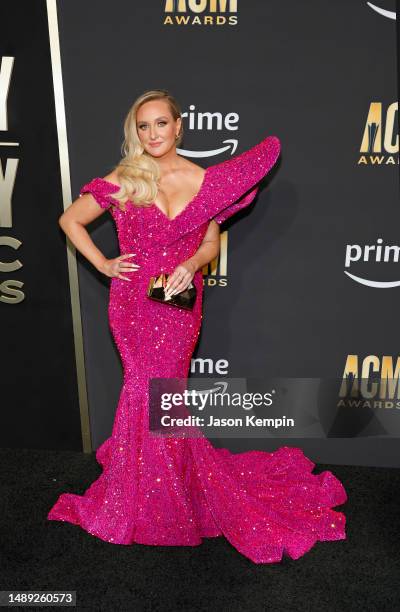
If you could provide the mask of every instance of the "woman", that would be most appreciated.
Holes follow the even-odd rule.
[[[104,471],[82,496],[65,492],[61,495],[48,515],[48,519],[67,521],[108,542],[128,545],[134,542],[153,545],[199,545],[204,537],[224,536],[243,554],[256,563],[280,562],[284,553],[297,560],[319,540],[345,539],[345,515],[331,509],[348,499],[342,485],[329,470],[313,476],[314,465],[299,448],[283,447],[272,453],[257,451],[235,454],[225,449],[215,449],[205,437],[193,439],[149,436],[148,387],[150,378],[186,378],[199,334],[202,316],[203,266],[215,258],[219,247],[219,224],[253,201],[258,189],[257,184],[275,164],[280,152],[280,140],[272,135],[243,153],[204,169],[178,155],[176,149],[182,138],[181,112],[175,99],[164,90],[153,90],[141,95],[131,107],[125,122],[124,157],[113,171],[103,178],[97,177],[83,187],[80,195],[60,218],[60,225],[79,251],[99,270],[111,278],[109,309],[109,323],[123,363],[124,379],[111,436],[97,449],[96,456]],[[107,209],[117,225],[121,255],[108,261],[94,244],[84,227]],[[149,278],[162,272],[170,273],[168,297],[187,288],[192,281],[198,291],[192,311],[151,300],[146,294]]]

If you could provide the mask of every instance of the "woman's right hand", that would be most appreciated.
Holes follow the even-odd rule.
[[[124,262],[125,259],[134,255],[135,254],[129,254],[121,255],[113,259],[106,259],[102,265],[100,271],[109,277],[114,277],[130,281],[132,280],[124,275],[120,272],[129,272],[136,271],[141,267],[137,264],[128,262]]]

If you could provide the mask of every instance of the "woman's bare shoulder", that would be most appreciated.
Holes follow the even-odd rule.
[[[120,183],[118,175],[116,171],[114,169],[112,172],[102,177],[103,179],[116,185],[120,185]]]

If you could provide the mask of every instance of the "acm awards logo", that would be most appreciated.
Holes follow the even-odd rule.
[[[338,407],[363,408],[377,409],[384,408],[400,408],[400,387],[399,383],[400,373],[400,357],[394,357],[390,355],[379,357],[375,355],[368,355],[362,359],[359,355],[354,354],[347,356],[342,378],[342,382],[340,390]]]
[[[385,109],[382,102],[371,102],[365,124],[360,149],[360,155],[358,161],[358,165],[399,165],[399,139],[397,123],[398,109],[398,102],[393,102]]]
[[[351,265],[357,264],[368,263],[372,266],[376,274],[379,270],[379,266],[388,265],[394,268],[394,264],[398,264],[399,260],[400,247],[397,245],[383,245],[383,238],[378,238],[375,245],[368,245],[350,244],[346,245],[345,264],[345,268],[350,268]],[[400,286],[400,279],[384,280],[373,279],[368,276],[363,276],[352,274],[348,270],[344,270],[345,274],[354,281],[358,283],[372,288],[381,289],[395,288]]]
[[[19,158],[7,158],[4,172],[1,158],[0,160],[0,247],[5,247],[11,251],[16,251],[21,247],[22,242],[16,238],[3,233],[3,228],[13,228],[12,215],[12,199]],[[22,291],[23,282],[13,279],[9,279],[3,280],[3,275],[13,273],[21,268],[22,264],[18,258],[11,257],[11,261],[6,262],[0,260],[0,302],[8,304],[16,304],[23,301],[26,297]],[[0,132],[8,132],[8,118],[7,101],[14,61],[14,57],[7,57],[5,56],[1,58],[0,74]],[[0,150],[10,146],[17,147],[19,143],[7,141],[0,141]]]
[[[238,11],[238,4],[237,0],[165,0],[164,5],[164,25],[176,25],[180,26],[197,25],[211,26],[218,25],[237,25],[238,21],[237,13]]]
[[[360,156],[358,161],[358,165],[377,165],[398,164],[399,142],[396,125],[398,110],[398,102],[391,103],[386,110],[382,102],[371,102],[364,129],[360,150]],[[384,17],[392,20],[396,20],[396,12],[384,8],[368,1],[367,5],[375,12]]]

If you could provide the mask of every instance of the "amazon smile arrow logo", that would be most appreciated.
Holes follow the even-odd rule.
[[[371,287],[378,288],[392,288],[400,286],[400,281],[374,281],[367,279],[362,278],[352,274],[345,270],[345,274],[360,284]]]
[[[183,149],[176,149],[180,154],[186,156],[186,157],[199,158],[213,157],[214,156],[219,155],[231,149],[231,155],[233,155],[237,148],[238,144],[238,140],[234,139],[227,139],[222,142],[227,145],[219,148],[206,151],[194,151]]]
[[[367,4],[371,9],[375,11],[379,14],[390,19],[396,20],[396,12],[387,10],[375,5],[370,2],[367,2]]]

